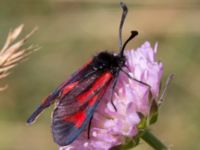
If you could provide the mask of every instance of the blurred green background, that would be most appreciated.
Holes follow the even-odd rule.
[[[22,23],[26,24],[24,34],[30,31],[33,27],[38,26],[39,30],[31,39],[29,43],[39,44],[43,49],[31,55],[28,61],[19,65],[6,80],[0,82],[9,84],[9,88],[0,94],[0,150],[53,150],[57,149],[57,145],[53,143],[50,128],[50,119],[51,109],[48,110],[39,118],[37,123],[31,126],[26,125],[25,121],[42,99],[81,65],[98,52],[105,49],[118,50],[118,27],[121,14],[118,0],[98,0],[94,1],[90,0],[0,0],[0,42],[1,47],[5,41],[9,29],[17,26]],[[154,45],[156,41],[159,43],[158,53],[158,57],[165,65],[164,80],[169,73],[175,73],[175,78],[171,85],[165,102],[161,109],[159,121],[152,127],[152,131],[174,150],[200,150],[200,130],[198,129],[200,125],[200,105],[199,101],[200,97],[200,36],[200,0],[170,0],[166,1],[152,0],[125,0],[129,8],[129,12],[123,33],[124,37],[128,36],[130,30],[135,29],[141,33],[132,43],[131,41],[127,48],[135,48],[141,45],[144,41],[149,40]],[[142,142],[135,150],[151,150],[149,146]]]

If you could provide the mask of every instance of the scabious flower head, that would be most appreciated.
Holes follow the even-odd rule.
[[[134,139],[139,133],[139,125],[142,121],[143,118],[149,118],[152,106],[152,101],[156,101],[159,94],[160,83],[163,71],[163,66],[161,62],[156,61],[157,44],[152,48],[149,42],[145,42],[141,47],[134,50],[125,51],[126,61],[126,70],[132,77],[149,85],[151,87],[149,90],[149,87],[132,79],[125,74],[121,70],[118,80],[114,93],[113,102],[117,109],[117,112],[113,107],[110,100],[112,89],[107,92],[101,101],[96,110],[93,117],[90,133],[90,139],[88,139],[87,134],[87,129],[71,144],[64,147],[60,147],[60,150],[107,150],[117,145],[124,144],[127,139]]]

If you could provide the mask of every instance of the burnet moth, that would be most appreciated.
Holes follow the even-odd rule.
[[[108,88],[112,88],[111,101],[115,110],[117,111],[116,106],[112,103],[114,90],[118,79],[119,74],[121,71],[134,80],[148,86],[147,84],[137,80],[129,75],[124,69],[125,67],[126,58],[124,54],[124,50],[128,42],[135,37],[139,33],[136,31],[131,31],[130,37],[122,45],[122,30],[123,26],[128,10],[127,6],[121,1],[120,5],[123,10],[119,27],[119,48],[120,52],[118,54],[112,53],[105,51],[101,52],[93,58],[85,65],[71,76],[68,80],[64,82],[54,91],[48,95],[46,99],[42,103],[32,114],[27,121],[28,124],[32,124],[43,110],[48,107],[56,101],[56,107],[53,112],[52,119],[52,132],[54,140],[59,146],[64,146],[69,144],[73,142],[81,133],[87,126],[90,126],[90,122],[95,111],[95,110]]]

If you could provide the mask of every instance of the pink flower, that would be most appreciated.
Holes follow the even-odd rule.
[[[141,116],[140,118],[139,113],[146,117],[150,114],[150,110],[151,106],[149,98],[149,88],[145,85],[138,82],[130,78],[122,72],[120,73],[118,81],[113,99],[115,105],[118,111],[115,111],[110,101],[110,97],[111,91],[107,92],[104,97],[101,101],[94,114],[91,127],[90,134],[90,138],[88,141],[87,133],[87,129],[71,144],[67,146],[61,147],[60,146],[60,150],[107,150],[112,147],[117,145],[124,144],[127,138],[132,138],[137,136],[139,130],[138,125],[141,121]],[[157,50],[157,44],[155,44],[154,48],[151,47],[149,42],[145,42],[141,47],[135,50],[126,51],[125,54],[127,59],[126,63],[127,69],[126,70],[130,75],[138,80],[148,84],[151,88],[151,93],[153,98],[156,99],[158,96],[160,83],[163,71],[163,67],[162,63],[158,62],[155,58]]]

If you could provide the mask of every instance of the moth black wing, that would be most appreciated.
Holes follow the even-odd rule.
[[[62,99],[58,102],[57,106],[54,111],[52,121],[52,131],[54,139],[55,142],[61,146],[67,145],[74,141],[78,136],[85,128],[89,122],[101,98],[104,94],[112,81],[113,77],[112,73],[104,71],[105,72],[99,72],[95,74],[94,74],[89,78],[85,79],[85,81],[79,83],[78,86],[74,87],[74,89]]]

